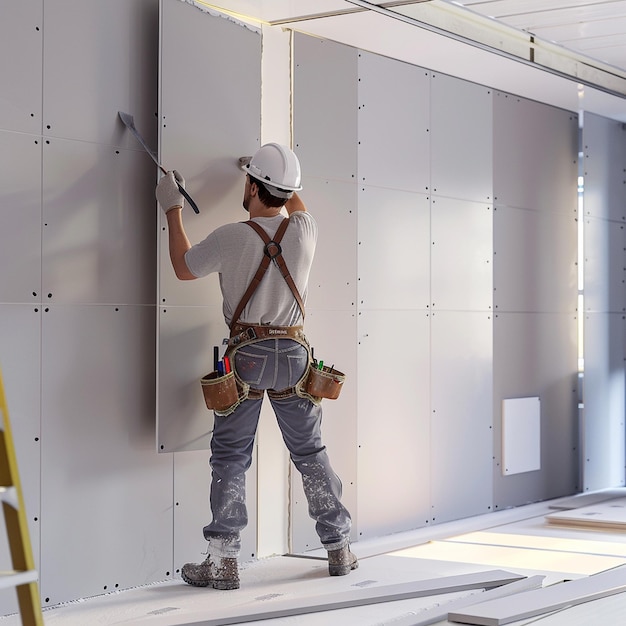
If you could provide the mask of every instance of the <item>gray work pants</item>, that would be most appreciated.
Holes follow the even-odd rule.
[[[283,438],[295,466],[301,474],[310,516],[316,521],[316,530],[324,547],[328,550],[341,548],[347,543],[351,526],[349,511],[341,504],[342,483],[332,468],[321,435],[322,408],[294,394],[284,398],[270,398]],[[238,557],[241,548],[240,532],[248,523],[245,496],[245,473],[251,465],[254,442],[262,400],[245,400],[233,413],[225,417],[216,415],[211,445],[211,460],[212,475],[210,501],[213,520],[204,529],[204,536],[209,542],[209,552],[215,557]],[[290,339],[267,339],[242,347],[236,352],[234,365],[238,376],[254,388],[280,391],[294,386],[304,373],[308,365],[308,351],[302,344]]]

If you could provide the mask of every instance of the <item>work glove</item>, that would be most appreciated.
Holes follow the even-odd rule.
[[[156,197],[162,209],[165,213],[174,208],[180,208],[184,207],[184,198],[179,189],[178,184],[185,189],[185,179],[175,170],[167,172],[160,180],[156,189]]]

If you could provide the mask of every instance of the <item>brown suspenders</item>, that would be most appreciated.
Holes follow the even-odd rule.
[[[231,323],[231,329],[238,321],[240,315],[261,281],[271,261],[275,262],[281,273],[291,290],[296,300],[304,318],[305,314],[305,309],[301,297],[285,263],[282,253],[280,242],[289,223],[289,218],[284,218],[271,240],[264,229],[258,224],[251,220],[244,222],[253,228],[265,243],[263,258],[256,273],[238,305],[232,318]]]

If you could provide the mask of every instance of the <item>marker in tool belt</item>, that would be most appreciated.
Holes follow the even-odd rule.
[[[228,374],[231,372],[231,368],[229,358],[226,356],[224,356],[223,363],[224,361],[224,365],[225,373]]]
[[[323,362],[324,364],[323,360],[320,360],[318,368],[319,370],[323,370]]]

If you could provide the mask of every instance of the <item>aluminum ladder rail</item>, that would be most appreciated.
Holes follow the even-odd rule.
[[[0,572],[0,588],[15,587],[23,626],[43,626],[43,619],[37,581],[38,573],[35,568],[19,475],[2,376],[0,371],[0,494],[10,549],[13,571]]]

